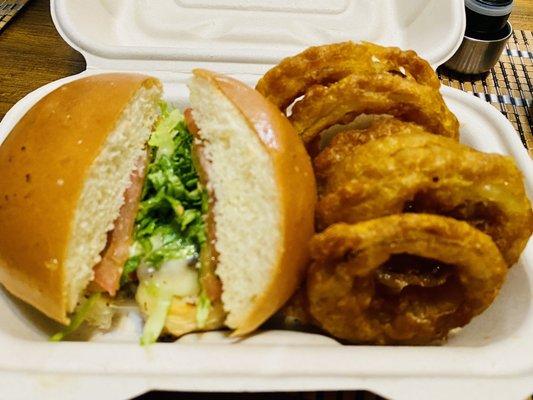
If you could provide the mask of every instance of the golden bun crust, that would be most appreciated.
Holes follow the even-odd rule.
[[[254,330],[282,306],[294,292],[302,280],[309,258],[308,243],[314,232],[314,212],[316,200],[315,180],[310,159],[295,130],[288,120],[274,105],[253,89],[234,79],[196,68],[193,74],[208,80],[224,94],[236,107],[256,134],[273,161],[281,203],[280,207],[281,219],[279,234],[282,239],[278,254],[277,263],[266,291],[257,298],[254,306],[234,333],[234,335],[244,335]]]
[[[0,148],[0,255],[0,281],[11,293],[32,305],[54,320],[68,324],[67,298],[64,265],[72,221],[84,183],[84,178],[127,104],[140,88],[160,85],[157,79],[138,74],[111,73],[91,76],[67,83],[45,96],[26,113],[13,129]]]

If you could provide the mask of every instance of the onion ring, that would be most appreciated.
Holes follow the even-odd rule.
[[[383,137],[399,134],[422,133],[427,133],[425,129],[414,123],[405,122],[389,116],[377,116],[372,119],[367,127],[362,129],[350,129],[339,132],[332,138],[323,150],[313,161],[316,173],[329,170],[336,162],[350,155],[356,147],[360,146],[370,141]]]
[[[335,337],[353,342],[375,344],[425,344],[445,339],[451,329],[464,326],[475,316],[481,313],[492,303],[504,280],[507,269],[500,252],[489,237],[466,223],[445,217],[421,214],[402,214],[372,220],[353,225],[336,224],[314,237],[311,243],[312,264],[308,273],[307,288],[310,312],[317,325]],[[429,268],[444,271],[445,279],[435,280],[435,285],[425,286],[414,280],[398,290],[383,284],[379,277],[380,271],[390,268],[404,256],[416,261],[418,269]]]
[[[395,47],[385,47],[366,42],[361,43],[343,42],[334,44],[311,47],[294,56],[286,58],[264,75],[257,84],[256,89],[279,108],[283,111],[297,98],[302,95],[313,85],[329,84],[352,74],[368,74],[392,72],[419,83],[437,89],[441,86],[437,76],[427,61],[423,60],[413,51],[403,51]]]
[[[271,320],[272,325],[276,328],[296,330],[308,330],[312,328],[314,324],[308,310],[309,309],[307,295],[307,291],[305,285],[298,289],[282,308],[279,310]]]
[[[316,86],[309,90],[304,98],[294,105],[290,119],[305,143],[309,143],[318,136],[320,132],[336,124],[345,124],[362,114],[388,114],[407,122],[414,122],[423,127],[429,132],[448,137],[458,139],[459,131],[459,124],[456,117],[447,107],[440,93],[433,88],[421,85],[390,74],[378,74],[374,75],[351,75],[328,87]]]
[[[510,267],[517,261],[533,230],[533,215],[530,202],[525,193],[521,174],[511,158],[495,154],[482,153],[444,137],[421,133],[403,133],[368,142],[339,159],[330,158],[329,163],[318,164],[327,168],[317,169],[321,184],[319,188],[321,194],[317,208],[317,223],[320,229],[337,222],[354,223],[383,216],[405,212],[418,212],[444,215],[465,221],[492,237]],[[330,154],[335,154],[335,150],[329,149]]]

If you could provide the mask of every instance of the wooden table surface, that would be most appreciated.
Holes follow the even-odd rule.
[[[0,34],[0,117],[1,119],[13,104],[29,92],[51,81],[80,72],[85,69],[85,63],[83,57],[64,42],[55,29],[49,13],[49,0],[31,0],[19,14],[18,13]],[[515,8],[511,17],[511,21],[515,29],[533,30],[533,0],[515,0]]]

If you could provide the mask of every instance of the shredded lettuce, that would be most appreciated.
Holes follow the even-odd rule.
[[[203,290],[198,298],[197,302],[196,315],[197,327],[201,329],[205,327],[211,308],[211,301],[207,295]]]
[[[157,268],[164,262],[171,259],[180,259],[186,257],[197,257],[200,249],[206,241],[206,233],[203,215],[207,199],[205,191],[201,185],[193,163],[191,150],[192,136],[188,131],[182,115],[178,110],[169,111],[167,105],[162,105],[163,115],[149,141],[152,153],[152,161],[148,167],[147,176],[136,221],[131,257],[126,262],[122,279],[123,283],[127,282],[132,274],[142,262]]]
[[[87,299],[80,304],[75,311],[71,318],[70,324],[61,331],[53,335],[49,340],[53,342],[57,342],[61,341],[68,336],[78,329],[87,319],[91,312],[93,308],[98,302],[102,294],[98,292],[93,294]]]
[[[157,157],[160,157],[164,155],[171,156],[175,151],[175,144],[173,139],[175,127],[183,120],[183,117],[179,110],[176,109],[169,112],[167,106],[163,111],[164,116],[160,123],[159,123],[149,139],[148,144],[152,147],[158,149],[157,153]]]
[[[141,345],[146,345],[154,343],[159,337],[164,327],[165,322],[172,300],[172,296],[158,296],[156,291],[153,295],[155,300],[155,304],[144,326],[142,335],[140,341]]]
[[[151,267],[157,270],[166,261],[177,259],[198,259],[200,250],[206,241],[206,229],[203,215],[207,207],[207,194],[200,182],[192,157],[192,137],[187,128],[182,114],[177,110],[171,110],[164,102],[161,106],[162,115],[148,143],[151,151],[151,161],[148,167],[146,180],[135,224],[134,239],[129,258],[125,264],[122,277],[122,284],[129,282],[133,273],[142,265]],[[156,291],[153,295],[157,305],[148,318],[141,342],[146,345],[156,340],[164,326],[165,319],[171,300]],[[204,300],[202,308],[208,307]]]

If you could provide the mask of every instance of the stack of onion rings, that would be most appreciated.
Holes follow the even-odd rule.
[[[305,286],[280,314],[286,320],[316,325],[338,338],[359,343],[390,344],[425,344],[445,339],[451,329],[463,326],[489,306],[503,283],[507,269],[517,261],[533,230],[533,213],[524,189],[521,174],[510,158],[493,154],[484,154],[459,144],[459,122],[447,107],[439,91],[440,82],[429,64],[412,52],[365,43],[344,43],[314,47],[284,60],[261,79],[256,88],[288,116],[313,157],[318,186],[317,228],[322,231],[312,241],[312,260]]]
[[[321,194],[317,209],[317,224],[321,229],[337,222],[355,223],[388,215],[406,212],[422,212],[450,216],[460,220],[464,220],[492,237],[510,267],[517,261],[530,236],[533,225],[533,214],[523,186],[521,174],[511,158],[495,154],[482,153],[444,137],[422,133],[401,133],[381,138],[351,149],[351,153],[347,154],[343,143],[334,142],[315,159],[315,168],[322,184],[319,189]],[[336,157],[339,152],[343,153],[342,157]]]
[[[312,47],[297,55],[287,58],[270,70],[259,81],[255,88],[289,117],[288,106],[298,100],[291,109],[290,119],[306,144],[310,146],[324,130],[336,124],[347,124],[360,114],[389,114],[401,120],[415,123],[422,126],[429,132],[458,139],[458,121],[445,104],[439,91],[440,83],[437,76],[429,64],[413,51],[405,51],[392,47],[384,47],[366,42],[360,43],[344,42],[341,43]]]
[[[267,72],[258,82],[256,89],[283,111],[296,99],[307,92],[310,87],[317,85],[327,85],[353,74],[395,73],[405,77],[405,78],[436,89],[440,88],[440,82],[428,62],[417,56],[414,51],[404,51],[394,47],[384,47],[366,42],[359,43],[347,42],[311,47],[299,54],[282,60],[278,65]]]
[[[377,74],[373,75],[351,75],[327,87],[317,86],[308,91],[305,97],[294,105],[290,119],[305,143],[310,143],[324,130],[334,125],[348,123],[361,114],[386,114],[391,115],[403,121],[413,122],[425,128],[428,132],[457,139],[459,124],[456,118],[449,110],[445,104],[440,92],[431,87],[421,85],[398,76],[389,74]]]
[[[497,294],[505,278],[507,267],[500,253],[490,237],[463,222],[444,217],[421,214],[404,214],[380,218],[353,225],[337,224],[315,236],[311,244],[313,262],[308,272],[307,287],[310,314],[320,327],[335,337],[359,343],[390,344],[420,344],[434,342],[445,338],[451,329],[463,326],[489,306]],[[388,287],[386,270],[395,257],[407,257],[410,262],[418,264],[418,268],[431,270],[440,269],[442,277],[425,282],[405,282],[401,290]]]

